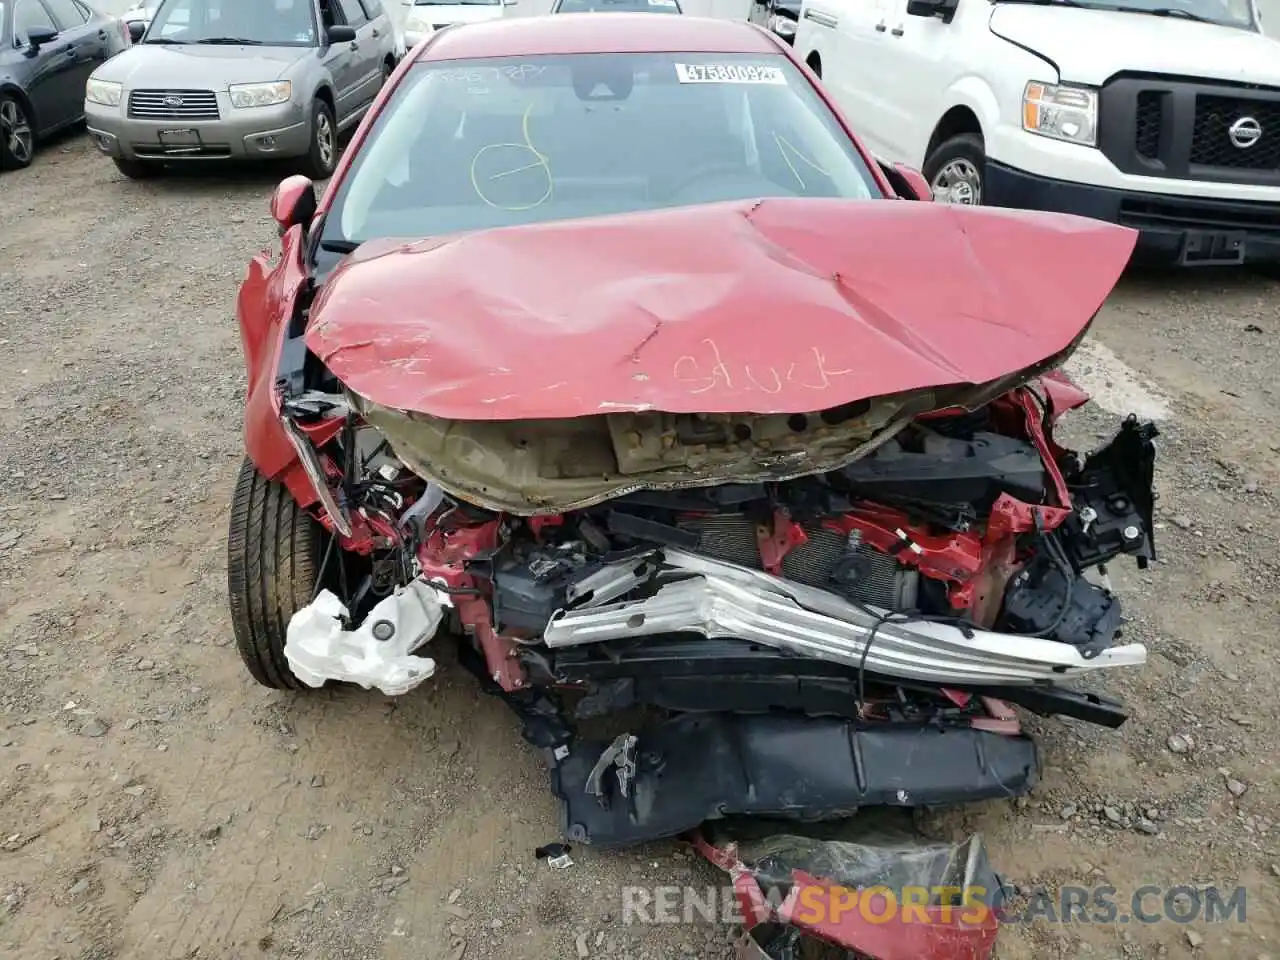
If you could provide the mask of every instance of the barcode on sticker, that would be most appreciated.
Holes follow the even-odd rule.
[[[722,83],[786,85],[786,79],[781,69],[773,66],[726,64],[687,64],[677,63],[675,66],[679,83]]]

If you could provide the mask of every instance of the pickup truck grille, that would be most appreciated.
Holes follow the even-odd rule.
[[[1176,77],[1120,74],[1101,88],[1099,108],[1099,148],[1118,169],[1130,175],[1273,186],[1280,186],[1280,89]]]
[[[200,90],[135,90],[130,93],[128,105],[128,117],[135,119],[183,121],[218,120],[220,115],[215,92]]]

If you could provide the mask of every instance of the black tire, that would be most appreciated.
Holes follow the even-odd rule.
[[[965,133],[953,137],[938,145],[926,159],[922,172],[935,194],[935,200],[973,205],[979,205],[983,202],[986,158],[984,144],[981,136],[973,133]],[[962,184],[960,191],[952,196],[967,199],[948,199],[947,193],[959,180],[953,181],[951,188],[943,184],[943,172],[949,170],[963,171],[967,177],[972,174],[976,181],[968,184],[967,190]]]
[[[310,126],[310,147],[302,162],[301,172],[313,180],[325,180],[332,176],[337,164],[338,154],[338,135],[333,111],[324,100],[318,98],[313,101]]]
[[[36,123],[24,101],[10,93],[0,93],[0,169],[23,169],[30,166],[34,157]]]
[[[261,685],[275,689],[308,689],[293,674],[283,653],[287,626],[294,613],[311,601],[323,558],[321,552],[326,535],[321,524],[301,509],[283,485],[267,480],[247,457],[244,461],[233,493],[228,536],[228,591],[233,629],[238,651],[251,675]]]
[[[120,173],[132,180],[143,180],[152,179],[162,174],[163,168],[160,163],[152,161],[130,160],[118,158],[113,158],[113,162]]]

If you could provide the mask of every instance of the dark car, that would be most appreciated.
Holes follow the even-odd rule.
[[[748,18],[750,22],[755,23],[771,31],[790,44],[794,43],[801,7],[801,0],[753,0],[751,11]]]
[[[603,12],[654,13],[680,14],[682,11],[677,0],[555,0],[551,10],[551,14],[572,13]]]
[[[0,169],[24,168],[33,161],[35,142],[83,119],[86,80],[94,69],[132,44],[126,27],[121,20],[103,15],[78,0],[0,0]]]

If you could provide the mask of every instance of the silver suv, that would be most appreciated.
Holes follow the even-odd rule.
[[[86,124],[96,144],[126,176],[137,179],[157,175],[166,163],[194,160],[302,158],[301,171],[315,179],[329,178],[337,163],[339,133],[360,120],[395,67],[397,50],[392,24],[380,0],[164,0],[151,21],[132,48],[102,65],[88,79],[85,94]]]

